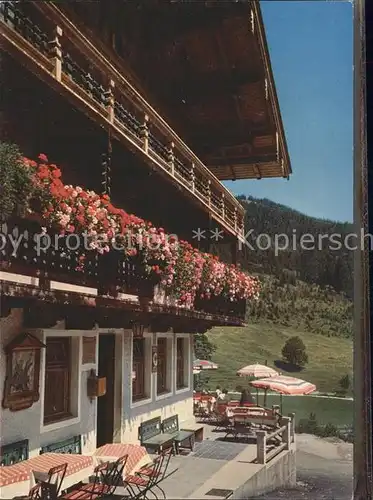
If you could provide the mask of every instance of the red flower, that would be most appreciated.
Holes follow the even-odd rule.
[[[40,155],[39,153],[38,159],[42,161],[43,162],[47,162],[48,160],[47,156],[45,154],[41,153]]]

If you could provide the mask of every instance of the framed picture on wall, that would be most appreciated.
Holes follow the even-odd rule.
[[[34,336],[28,333],[22,333],[14,339],[6,346],[4,350],[7,356],[6,375],[4,386],[3,408],[7,408],[12,411],[17,411],[31,407],[33,403],[38,401],[40,396],[39,391],[40,359],[40,355],[41,349],[47,347],[41,341]]]

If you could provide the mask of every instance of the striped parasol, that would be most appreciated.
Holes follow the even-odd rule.
[[[277,371],[265,365],[258,364],[249,365],[244,367],[237,371],[237,375],[243,377],[245,376],[257,378],[262,378],[275,377],[279,375]]]
[[[217,364],[212,362],[213,361],[205,360],[195,359],[193,363],[193,371],[195,370],[199,371],[200,370],[213,370],[218,369],[218,365]]]
[[[254,387],[266,390],[270,390],[281,394],[288,395],[306,395],[316,391],[316,386],[312,384],[301,379],[296,378],[287,376],[280,375],[275,377],[269,378],[265,378],[256,380],[249,383]]]

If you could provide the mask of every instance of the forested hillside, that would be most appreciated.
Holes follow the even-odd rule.
[[[212,359],[219,364],[219,369],[206,375],[212,389],[218,384],[233,389],[237,384],[236,370],[247,364],[268,362],[269,366],[277,367],[276,362],[282,358],[281,350],[288,338],[299,336],[305,344],[309,362],[302,371],[302,378],[314,382],[320,391],[334,391],[338,389],[340,379],[352,371],[353,305],[352,301],[353,281],[353,252],[345,248],[334,250],[326,243],[322,249],[305,250],[296,245],[275,255],[275,248],[261,250],[253,245],[253,240],[249,238],[254,250],[246,248],[240,255],[242,267],[259,276],[262,285],[259,300],[248,304],[247,328],[214,328],[206,335],[196,335],[195,340],[195,355],[200,358]],[[303,234],[312,234],[316,242],[318,235],[341,235],[340,241],[352,231],[352,225],[313,218],[268,200],[239,197],[246,209],[246,234],[253,228],[254,237],[266,233],[274,239],[275,234],[287,234],[290,238],[295,231],[299,238]],[[349,244],[357,244],[352,240]]]
[[[353,231],[352,224],[319,219],[307,216],[288,207],[278,204],[266,199],[256,199],[251,197],[239,196],[240,201],[246,209],[245,228],[246,235],[252,230],[247,239],[252,248],[246,248],[241,254],[242,265],[250,271],[277,277],[281,283],[295,283],[296,279],[324,287],[328,286],[350,298],[353,294],[353,252],[342,245],[340,249],[335,248],[339,245],[328,240],[333,234],[334,241],[339,241],[343,243],[345,237]],[[268,234],[273,243],[275,235],[286,234],[291,243],[287,249],[281,250],[276,254],[274,244],[267,250],[261,250],[255,243],[255,239],[261,234]],[[301,236],[309,233],[314,239],[316,248],[309,250],[302,248],[299,243]],[[348,245],[355,245],[357,240],[351,239]],[[265,239],[260,246],[265,246]],[[279,242],[286,241],[280,237]]]

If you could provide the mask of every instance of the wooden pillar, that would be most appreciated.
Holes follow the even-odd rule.
[[[61,44],[60,40],[62,36],[62,28],[56,25],[54,32],[54,38],[49,42],[50,58],[52,62],[53,66],[53,74],[57,81],[61,82],[62,68],[62,55]]]
[[[289,450],[290,449],[291,437],[291,419],[288,417],[283,417],[280,422],[281,427],[285,425],[285,429],[282,434],[282,443],[286,444],[285,450]]]
[[[266,462],[267,457],[266,444],[266,431],[262,430],[258,430],[256,434],[257,438],[257,460],[259,464],[265,464]]]
[[[292,443],[296,442],[295,441],[295,413],[289,413],[288,416],[290,419],[290,438]]]

